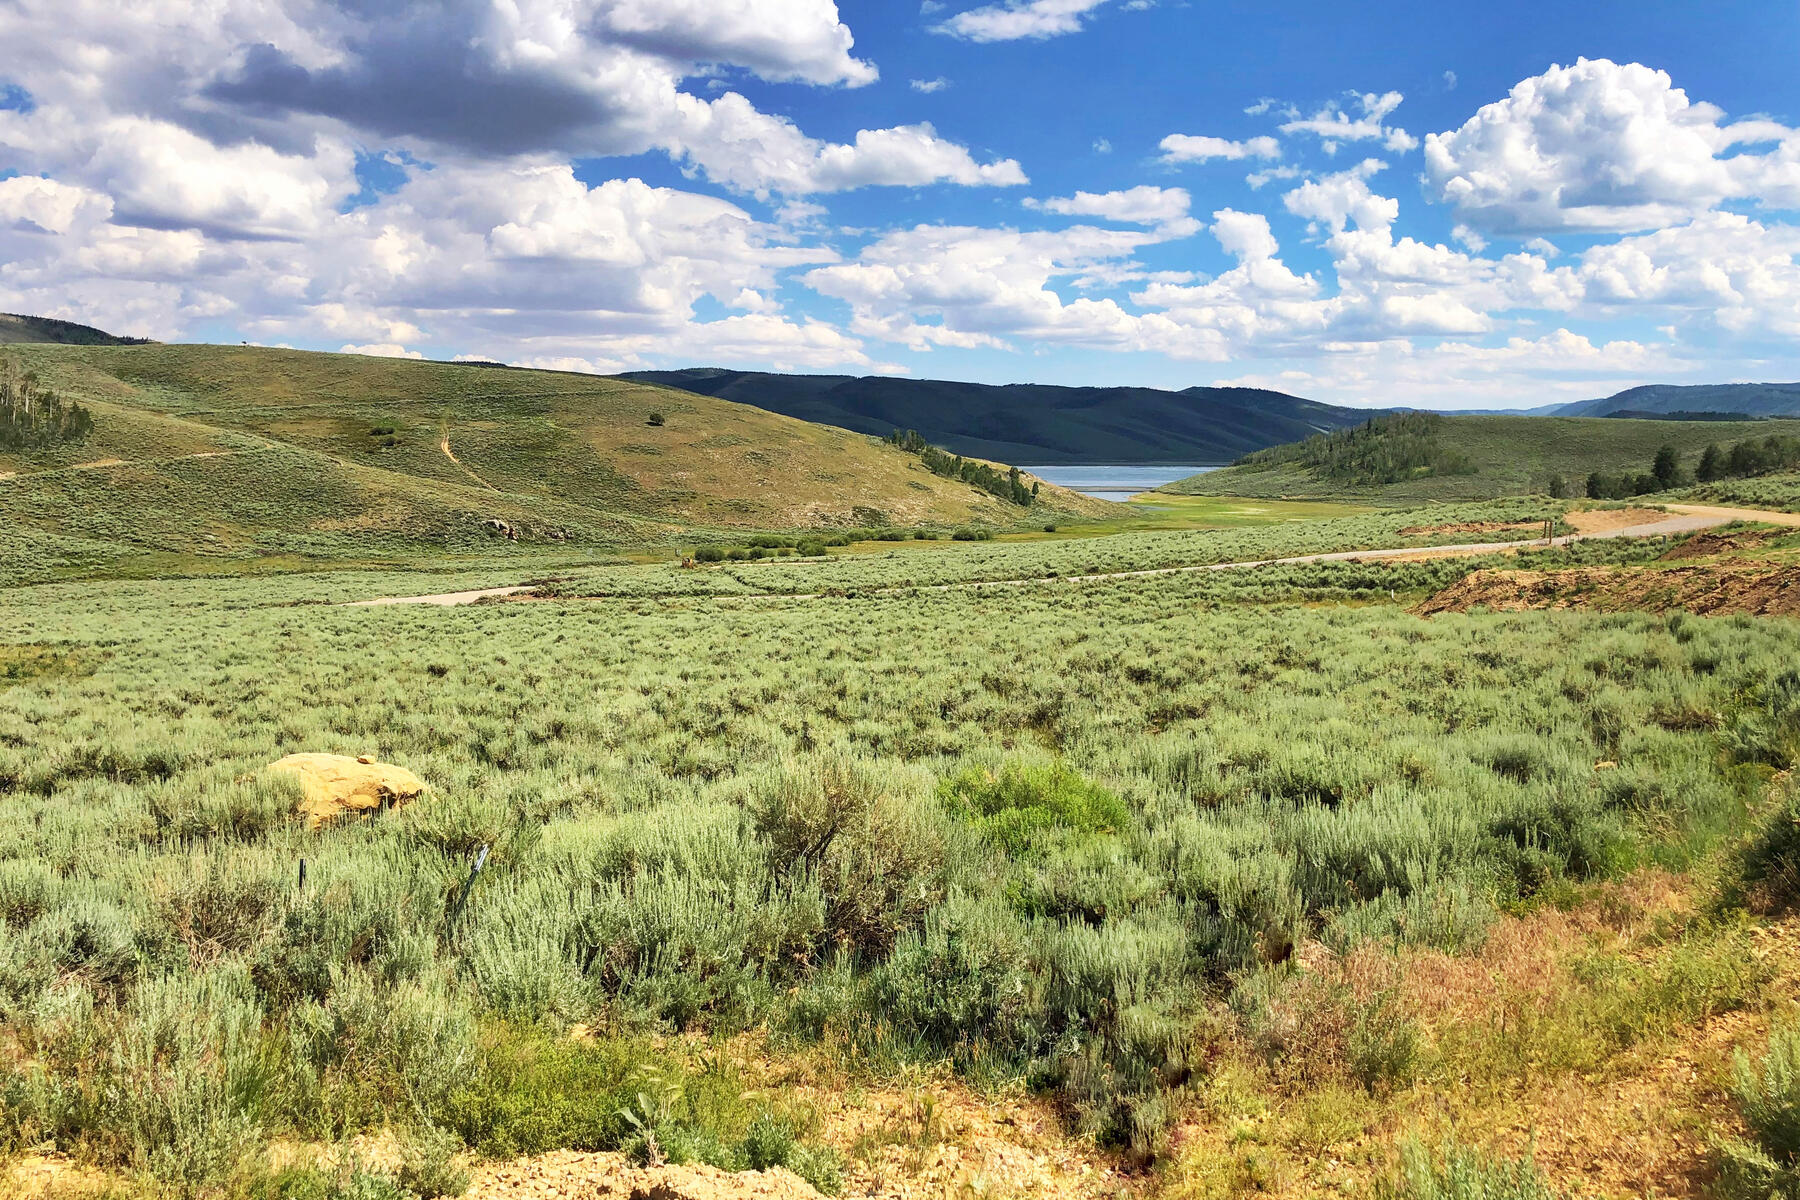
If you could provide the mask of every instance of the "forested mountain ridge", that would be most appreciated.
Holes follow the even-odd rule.
[[[1369,411],[1324,404],[1265,389],[1199,386],[1178,391],[1139,387],[1071,387],[1035,384],[996,385],[948,381],[833,375],[791,375],[706,368],[686,370],[632,372],[622,378],[668,386],[754,406],[801,419],[885,437],[896,430],[915,430],[929,442],[960,454],[1032,465],[1158,463],[1222,464],[1256,450],[1359,424],[1369,418]]]

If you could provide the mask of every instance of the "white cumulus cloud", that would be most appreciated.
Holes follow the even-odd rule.
[[[1167,236],[1182,236],[1197,231],[1200,226],[1189,217],[1191,198],[1186,189],[1145,186],[1104,193],[1077,192],[1074,196],[1025,200],[1025,207],[1053,214],[1103,218],[1111,221],[1160,227]]]
[[[1107,4],[1111,0],[1013,0],[1007,3],[986,5],[960,13],[933,27],[935,31],[979,42],[991,42],[1047,38],[1078,32],[1092,12]]]
[[[1505,99],[1485,105],[1459,129],[1426,137],[1426,175],[1440,198],[1454,206],[1465,225],[1497,232],[1526,233],[1572,230],[1630,232],[1670,225],[1698,215],[1728,199],[1748,197],[1778,208],[1800,206],[1800,133],[1766,120],[1726,124],[1724,112],[1710,103],[1691,101],[1666,73],[1640,64],[1582,59],[1519,82]],[[1774,144],[1759,154],[1752,146]]]
[[[1272,160],[1281,158],[1281,147],[1274,137],[1260,136],[1240,141],[1205,135],[1170,134],[1159,143],[1164,163],[1202,162],[1215,159],[1236,160],[1251,158]]]

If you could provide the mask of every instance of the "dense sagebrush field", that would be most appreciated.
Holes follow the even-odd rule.
[[[644,584],[641,595],[440,609],[328,607],[367,594],[441,590],[441,579],[398,574],[39,586],[0,592],[0,1136],[9,1149],[49,1142],[179,1192],[321,1196],[248,1167],[270,1141],[331,1141],[385,1126],[408,1132],[409,1194],[438,1194],[447,1153],[618,1147],[733,1166],[786,1164],[829,1191],[840,1166],[797,1117],[737,1086],[725,1065],[690,1071],[652,1040],[660,1033],[766,1030],[782,1045],[823,1047],[870,1073],[946,1061],[979,1087],[1016,1081],[1058,1097],[1071,1127],[1147,1160],[1160,1151],[1225,1014],[1253,1028],[1303,945],[1477,948],[1498,915],[1566,885],[1654,864],[1684,868],[1735,826],[1800,749],[1800,680],[1789,622],[1563,613],[1414,617],[1402,605],[1480,563],[1316,564],[1025,588],[909,592],[909,582],[989,578],[998,553],[1013,567],[1148,567],[1370,544],[1369,517],[1341,523],[1004,547],[949,546],[808,565],[746,564],[732,574],[619,567],[608,578],[705,579],[822,572],[850,595],[705,597]],[[306,832],[293,819],[295,792],[260,768],[295,750],[377,755],[430,780],[428,797],[368,824]],[[1371,1001],[1351,1033],[1354,1076],[1372,1090],[1407,1083],[1418,1067],[1404,1023]],[[1541,560],[1624,561],[1658,549],[1621,543],[1538,554]]]
[[[1753,507],[1766,510],[1787,512],[1800,511],[1800,472],[1779,472],[1748,478],[1723,480],[1697,485],[1685,494],[1697,501]]]

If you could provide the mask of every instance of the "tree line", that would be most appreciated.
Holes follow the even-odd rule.
[[[1475,473],[1475,466],[1468,457],[1441,444],[1444,417],[1431,413],[1400,413],[1373,418],[1359,426],[1314,436],[1302,441],[1257,451],[1239,458],[1235,464],[1264,469],[1291,464],[1312,469],[1316,475],[1332,481],[1373,485],[1395,483],[1414,478]]]
[[[16,451],[42,449],[60,442],[84,440],[94,427],[91,413],[77,403],[65,401],[60,395],[42,386],[35,373],[23,371],[11,363],[0,369],[0,450]]]
[[[1017,466],[1003,471],[989,464],[956,455],[930,444],[917,431],[896,429],[885,438],[888,443],[918,456],[927,469],[939,476],[963,481],[1019,506],[1028,507],[1036,502],[1039,489],[1037,481],[1027,486]]]
[[[1683,465],[1676,448],[1666,445],[1658,449],[1648,472],[1610,474],[1597,471],[1587,476],[1586,495],[1593,499],[1619,499],[1673,489],[1695,482],[1703,483],[1800,468],[1800,437],[1772,434],[1764,437],[1744,439],[1726,448],[1717,443],[1707,444],[1691,472]],[[1552,480],[1552,496],[1563,490],[1560,480]]]

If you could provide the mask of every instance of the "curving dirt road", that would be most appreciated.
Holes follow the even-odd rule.
[[[1525,546],[1564,545],[1580,541],[1630,537],[1670,536],[1701,531],[1740,520],[1800,528],[1800,514],[1700,505],[1670,504],[1662,506],[1672,515],[1632,525],[1561,536],[1550,540],[1485,542],[1426,547],[1398,547],[1344,551],[1257,560],[1179,566],[1067,576],[1044,576],[877,589],[861,592],[865,595],[888,595],[1105,581],[1268,566],[1327,562],[1476,556],[1518,549]],[[357,602],[348,606],[383,606],[405,604],[454,606],[491,598],[515,596],[535,590],[527,585],[408,597],[393,597]],[[749,600],[760,599],[799,600],[824,598],[825,593],[771,593],[713,598]]]
[[[460,460],[452,450],[449,435],[446,429],[441,435],[440,444],[441,450],[448,460],[457,466],[471,479],[483,487],[491,491],[500,491]]]

